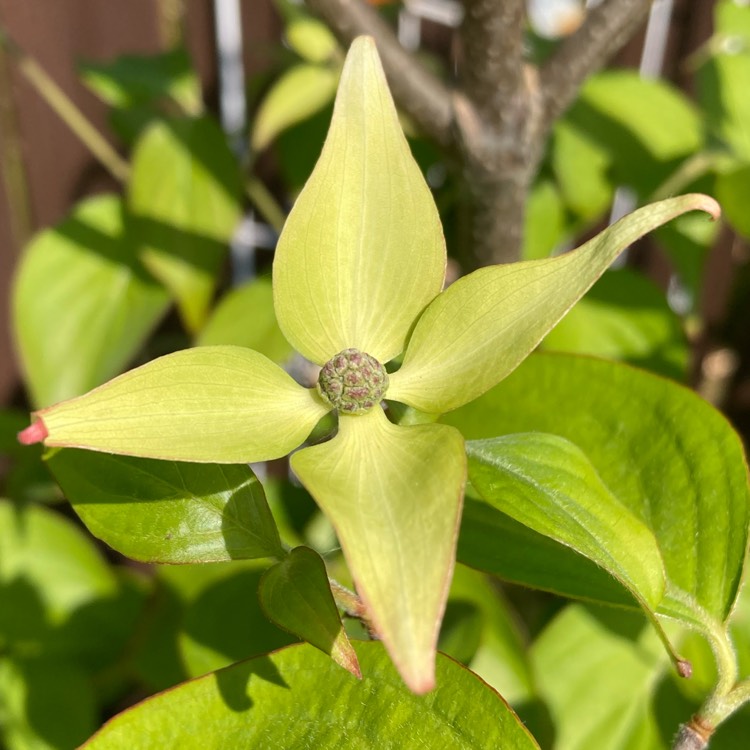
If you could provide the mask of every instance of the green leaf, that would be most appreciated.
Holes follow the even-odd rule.
[[[74,663],[44,659],[12,659],[4,657],[0,659],[0,694],[2,698],[0,709],[0,739],[5,750],[54,750],[77,747],[90,735],[97,725],[95,697],[91,682]]]
[[[278,534],[261,485],[248,466],[168,462],[75,450],[61,450],[50,457],[48,463],[71,504],[93,534],[127,557],[147,562],[180,563],[210,562],[233,559],[278,556],[283,554]]]
[[[151,750],[155,744],[161,749],[202,750],[269,748],[335,750],[343,745],[385,748],[428,746],[447,750],[496,747],[506,750],[533,750],[539,747],[500,697],[466,669],[444,656],[438,659],[439,687],[430,696],[414,696],[402,685],[380,643],[359,643],[356,647],[364,677],[361,681],[334,665],[329,658],[310,645],[296,646],[233,666],[154,697],[114,718],[84,746],[85,750]]]
[[[409,343],[401,369],[391,375],[388,398],[406,403],[421,411],[439,413],[454,409],[479,396],[512,372],[548,332],[601,275],[620,252],[649,231],[690,210],[704,210],[716,217],[720,207],[710,198],[696,193],[653,204],[635,211],[572,252],[553,258],[482,268],[454,283],[430,305],[418,321]]]
[[[117,374],[130,361],[166,310],[169,301],[166,292],[145,272],[124,233],[121,201],[117,196],[107,195],[89,199],[77,205],[72,214],[58,225],[37,235],[23,254],[16,276],[13,293],[13,309],[16,338],[31,397],[36,405],[45,405],[80,394]]]
[[[338,72],[330,68],[315,64],[299,64],[286,71],[275,83],[261,103],[254,121],[251,139],[251,146],[258,151],[265,149],[282,131],[316,113],[333,100],[338,82]]]
[[[439,626],[445,606],[455,555],[455,546],[465,474],[464,446],[457,431],[438,425],[403,427],[391,424],[379,408],[360,416],[340,416],[339,434],[329,442],[304,449],[292,456],[291,466],[334,525],[357,588],[379,637],[383,640],[405,682],[413,691],[422,693],[434,688],[434,659]]]
[[[261,603],[268,616],[278,625],[302,638],[331,657],[339,665],[356,676],[361,677],[357,656],[344,630],[329,584],[325,564],[319,555],[308,547],[301,546],[292,550],[287,557],[266,571],[261,582],[259,593]]]
[[[352,45],[342,74],[330,130],[318,164],[294,206],[280,238],[274,262],[274,298],[279,325],[295,348],[309,359],[321,365],[345,348],[357,348],[385,363],[403,350],[413,320],[440,290],[445,271],[445,245],[435,204],[402,132],[372,38],[360,37]]]
[[[524,260],[530,260],[544,258],[550,255],[560,243],[565,229],[565,213],[560,195],[553,182],[549,180],[544,180],[535,185],[529,197],[525,221],[524,242],[522,256]]]
[[[485,501],[532,529],[572,548],[598,564],[616,578],[649,608],[654,609],[663,597],[665,586],[664,568],[655,537],[645,524],[616,498],[604,484],[585,454],[573,443],[557,436],[543,433],[525,433],[468,442],[466,446],[471,484]]]
[[[444,420],[460,428],[467,439],[483,439],[497,435],[533,431],[556,434],[578,445],[618,500],[645,523],[655,534],[667,573],[668,591],[657,611],[691,623],[706,623],[707,619],[726,620],[737,594],[747,546],[750,505],[746,465],[740,440],[721,415],[692,392],[672,382],[626,366],[588,358],[548,354],[530,357],[511,377],[479,399]]]
[[[191,678],[228,666],[241,660],[283,647],[297,641],[296,637],[278,627],[270,621],[259,600],[258,593],[263,571],[260,563],[246,565],[235,562],[225,570],[214,573],[187,592],[183,583],[183,597],[186,593],[188,602],[177,639],[180,659]]]
[[[516,615],[499,590],[486,576],[458,564],[455,571],[439,646],[440,651],[462,661],[460,651],[466,648],[465,634],[461,631],[455,634],[464,638],[453,637],[450,631],[452,618],[456,615],[459,605],[471,605],[471,609],[476,609],[481,618],[476,648],[465,662],[473,671],[504,696],[511,705],[517,706],[533,699],[535,690],[524,643]]]
[[[611,120],[634,135],[653,157],[664,161],[694,152],[704,143],[700,117],[692,103],[677,89],[659,80],[643,78],[634,70],[609,70],[590,77],[581,90],[580,100],[597,114]]]
[[[748,217],[747,207],[750,203],[750,165],[745,165],[738,168],[718,175],[716,185],[716,198],[720,201],[726,217],[734,229],[746,239],[750,238],[750,217]]]
[[[0,584],[3,606],[0,610],[0,638],[7,643],[33,640],[48,627],[59,627],[69,620],[76,611],[101,599],[113,598],[117,595],[118,584],[114,574],[93,544],[73,523],[54,512],[39,506],[30,506],[22,510],[3,500],[0,504]]]
[[[543,346],[548,350],[590,354],[606,358],[623,360],[678,379],[684,379],[688,361],[688,347],[679,319],[670,308],[662,291],[647,278],[629,269],[607,271],[592,288],[555,327],[544,339]]]
[[[196,340],[197,346],[228,345],[243,346],[254,350],[275,362],[282,363],[291,357],[293,351],[278,327],[273,308],[273,297],[270,278],[261,277],[234,289],[224,296],[212,313]]]
[[[108,63],[85,62],[78,65],[83,82],[104,101],[116,108],[125,109],[137,104],[162,99],[171,99],[187,112],[197,114],[202,107],[200,84],[186,49],[179,48],[157,55],[123,55]]]
[[[555,749],[564,750],[666,750],[659,734],[651,699],[654,688],[667,663],[652,630],[643,628],[643,620],[631,613],[612,610],[596,610],[577,605],[564,608],[531,647],[531,655],[539,690],[549,707],[556,729]]]
[[[750,76],[750,55],[746,50],[738,53],[727,53],[714,55],[698,72],[697,80],[700,99],[708,124],[716,135],[729,147],[733,154],[745,161],[750,161],[750,101],[747,96],[747,81]]]
[[[605,211],[612,201],[615,186],[608,174],[612,158],[608,150],[587,133],[566,120],[561,120],[555,125],[553,147],[551,155],[553,169],[566,203],[575,213],[587,220],[595,219]]]
[[[465,501],[457,552],[458,561],[474,568],[492,573],[505,580],[569,597],[634,608],[636,602],[620,584],[600,567],[571,549],[530,529],[484,502],[467,496]]]
[[[128,196],[134,231],[142,247],[141,257],[145,265],[175,296],[184,322],[189,331],[196,332],[204,322],[228,244],[241,214],[242,185],[237,163],[226,143],[223,133],[210,118],[156,121],[146,129],[135,147]]]
[[[296,53],[309,62],[316,63],[322,63],[328,61],[336,54],[338,47],[335,37],[324,23],[314,18],[303,16],[298,16],[290,21],[286,27],[285,34],[290,46]]]
[[[281,457],[299,445],[328,410],[313,391],[299,386],[284,371],[261,355],[249,349],[226,346],[222,347],[201,347],[164,356],[133,370],[82,396],[37,412],[48,434],[45,443],[50,446],[74,447],[142,457],[213,463],[244,463]]]

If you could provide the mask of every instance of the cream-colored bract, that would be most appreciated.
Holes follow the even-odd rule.
[[[289,341],[305,356],[321,365],[343,349],[355,348],[368,353],[384,364],[402,351],[415,318],[440,291],[444,280],[446,256],[441,224],[434,201],[403,135],[373,40],[364,36],[353,42],[342,73],[333,117],[324,149],[314,171],[297,200],[278,243],[273,270],[274,300],[278,322]]]
[[[380,408],[359,416],[341,416],[339,433],[331,441],[301,450],[292,456],[292,467],[334,525],[361,596],[380,636],[410,689],[422,693],[434,688],[434,665],[438,633],[451,580],[466,471],[465,443],[457,429],[444,425],[397,426],[389,422]]]

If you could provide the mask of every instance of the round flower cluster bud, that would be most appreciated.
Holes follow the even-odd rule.
[[[318,380],[317,388],[323,399],[340,412],[348,414],[361,414],[367,412],[380,403],[388,387],[388,377],[385,368],[372,356],[351,347],[338,353],[322,367]]]

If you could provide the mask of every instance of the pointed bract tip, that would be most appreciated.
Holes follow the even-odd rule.
[[[436,682],[434,673],[428,675],[410,676],[402,675],[403,678],[408,688],[416,695],[423,695],[428,693],[436,687]]]
[[[31,425],[20,432],[17,436],[18,441],[24,445],[31,445],[42,442],[47,438],[48,432],[42,420],[37,418]]]
[[[700,199],[699,203],[696,208],[704,211],[710,215],[711,220],[715,221],[721,216],[721,208],[719,203],[711,197],[703,194],[696,194]]]

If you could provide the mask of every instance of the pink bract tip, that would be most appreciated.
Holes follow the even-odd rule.
[[[17,437],[19,442],[24,445],[30,445],[42,442],[47,438],[48,432],[42,420],[38,419],[28,427],[19,433]]]

